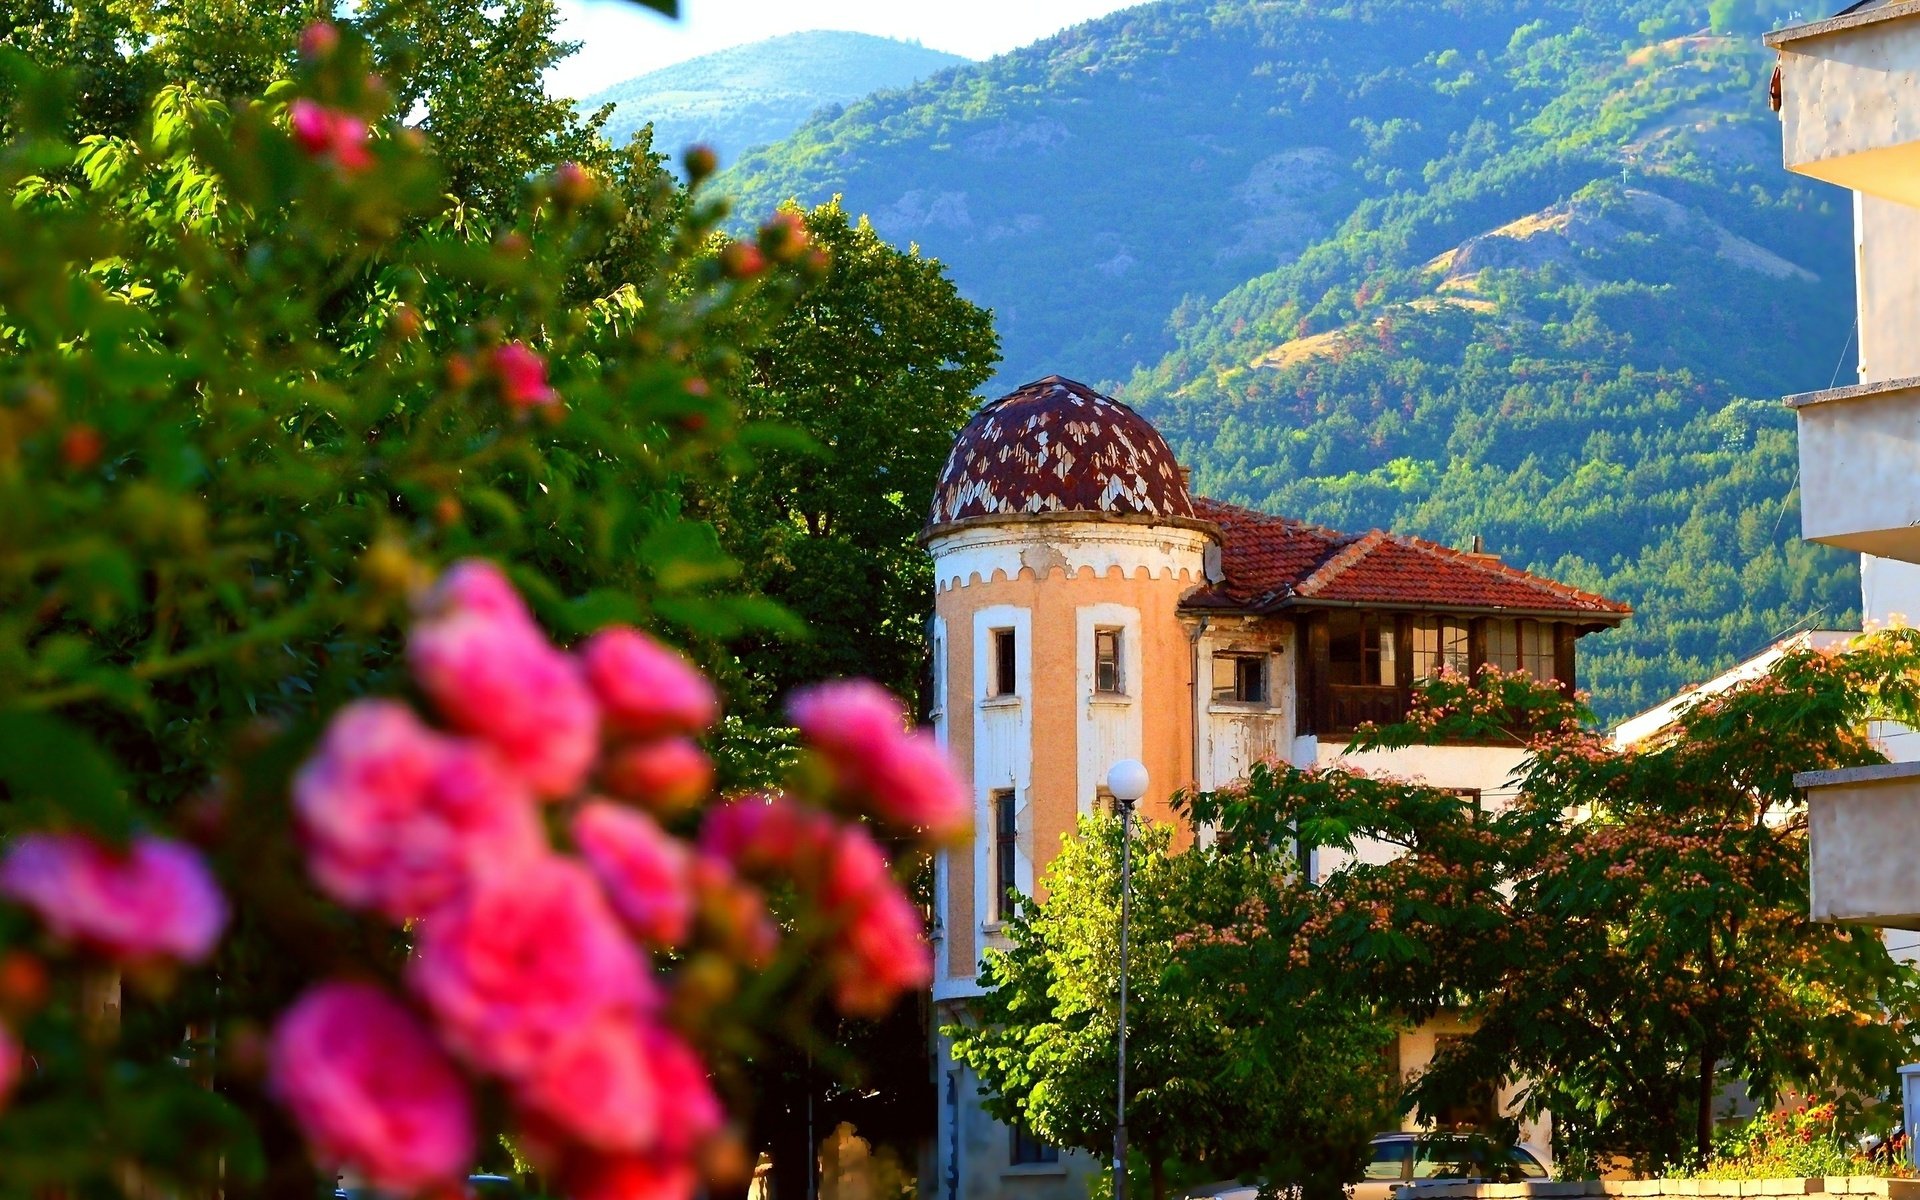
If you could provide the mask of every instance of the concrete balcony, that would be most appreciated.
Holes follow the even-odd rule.
[[[1808,798],[1810,913],[1814,920],[1920,930],[1920,877],[1913,869],[1912,849],[1920,840],[1920,763],[1891,763],[1882,765],[1802,774],[1794,778]]]
[[[1920,564],[1920,376],[1797,395],[1786,401],[1797,413],[1801,487],[1802,534],[1805,539],[1882,557]]]
[[[1871,0],[1865,5],[1831,18],[1770,33],[1765,41],[1780,52],[1781,112],[1787,169],[1909,206],[1920,206],[1920,0]]]

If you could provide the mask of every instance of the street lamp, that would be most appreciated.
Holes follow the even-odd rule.
[[[1129,759],[1114,763],[1109,769],[1106,786],[1120,808],[1123,822],[1120,935],[1119,944],[1119,1008],[1118,1031],[1117,1118],[1114,1142],[1114,1200],[1126,1200],[1127,1150],[1126,1127],[1126,1031],[1128,983],[1128,925],[1130,902],[1130,848],[1133,807],[1146,793],[1149,780],[1147,769],[1140,761]]]

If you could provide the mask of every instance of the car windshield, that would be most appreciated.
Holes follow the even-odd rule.
[[[1372,1147],[1372,1157],[1365,1170],[1363,1178],[1367,1181],[1399,1181],[1405,1178],[1405,1165],[1410,1155],[1411,1145],[1405,1141],[1374,1143]]]
[[[1471,1178],[1548,1179],[1550,1174],[1533,1155],[1521,1147],[1512,1147],[1506,1150],[1504,1167],[1493,1167],[1487,1155],[1491,1149],[1486,1143],[1464,1138],[1424,1139],[1418,1143],[1412,1175],[1416,1179],[1462,1179]]]

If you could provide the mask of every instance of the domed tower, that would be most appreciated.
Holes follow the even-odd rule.
[[[973,977],[983,949],[996,941],[1009,888],[1029,896],[1064,835],[1101,803],[1106,770],[1114,761],[1136,757],[1148,766],[1153,785],[1142,809],[1164,819],[1168,796],[1192,778],[1191,706],[1192,646],[1177,615],[1181,598],[1204,583],[1217,542],[1211,526],[1197,519],[1181,468],[1159,432],[1132,409],[1079,383],[1050,375],[985,406],[960,434],[940,478],[923,538],[935,564],[934,721],[975,799],[972,846],[950,852],[937,875],[936,1000],[957,1000],[976,993]]]

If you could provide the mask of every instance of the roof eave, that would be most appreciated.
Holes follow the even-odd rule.
[[[1484,617],[1500,617],[1553,620],[1602,628],[1617,627],[1635,614],[1629,606],[1611,610],[1505,607],[1431,604],[1392,600],[1364,601],[1330,599],[1308,596],[1290,596],[1266,603],[1207,605],[1181,605],[1185,611],[1255,616],[1322,609],[1391,611]]]

